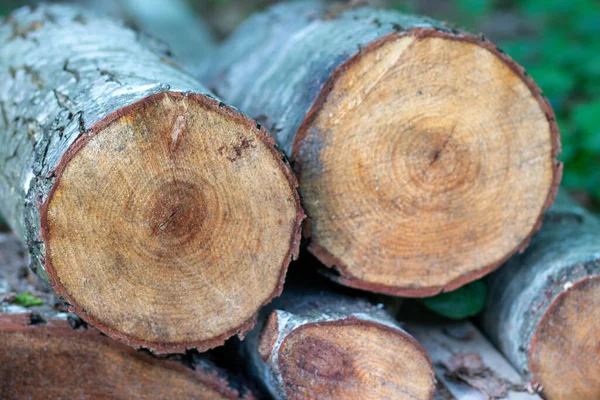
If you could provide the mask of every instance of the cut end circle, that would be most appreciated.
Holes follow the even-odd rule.
[[[293,158],[298,168],[300,187],[309,221],[305,233],[311,237],[310,249],[325,264],[336,267],[341,273],[340,282],[354,287],[396,295],[421,297],[456,288],[488,273],[525,245],[540,225],[543,212],[553,201],[560,178],[560,166],[556,159],[560,149],[559,135],[552,110],[533,82],[519,66],[490,43],[474,37],[418,28],[405,34],[393,33],[374,41],[338,68],[329,79],[299,131],[294,145]]]
[[[79,140],[61,162],[53,188],[42,209],[43,231],[46,248],[46,269],[57,293],[67,299],[76,313],[104,332],[130,344],[149,348],[158,352],[173,352],[193,348],[206,349],[219,344],[229,336],[248,329],[257,310],[280,292],[287,266],[299,243],[297,236],[302,215],[293,177],[273,145],[272,139],[251,120],[205,96],[163,93],[149,97],[106,118]]]
[[[324,398],[349,399],[431,399],[434,391],[434,375],[431,363],[425,352],[414,339],[402,331],[379,324],[350,317],[340,321],[307,324],[295,330],[286,337],[279,348],[278,361],[288,398],[293,399]]]
[[[575,282],[555,299],[537,327],[530,349],[530,367],[534,381],[541,389],[547,399],[600,399],[600,275],[595,275]]]

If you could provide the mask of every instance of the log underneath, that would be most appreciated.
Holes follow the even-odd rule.
[[[243,343],[254,368],[253,373],[275,397],[285,399],[432,399],[435,387],[432,367],[428,356],[418,343],[404,331],[381,309],[362,300],[325,293],[306,293],[286,290],[282,298],[275,301],[274,309],[249,336]]]
[[[202,86],[141,44],[136,33],[116,23],[68,6],[40,6],[34,10],[20,9],[0,29],[0,118],[0,205],[12,226],[29,244],[34,269],[51,283],[58,294],[69,302],[73,311],[103,332],[126,343],[160,352],[178,352],[190,348],[206,349],[220,344],[229,336],[249,330],[256,312],[281,290],[288,263],[297,252],[302,214],[291,170],[274,147],[274,142],[260,125],[211,96]]]
[[[275,136],[278,143],[294,162],[308,219],[304,234],[311,239],[309,248],[323,263],[338,270],[337,280],[345,285],[394,295],[422,297],[454,289],[492,271],[514,253],[524,248],[533,232],[539,228],[543,211],[551,204],[562,173],[556,157],[560,150],[559,134],[551,107],[531,78],[516,63],[485,38],[450,29],[441,22],[372,8],[343,9],[318,2],[280,4],[247,20],[206,63],[203,79],[225,99],[264,123]]]
[[[483,325],[489,335],[517,368],[524,372],[546,399],[595,399],[600,397],[600,221],[567,198],[564,193],[559,195],[556,204],[546,215],[544,228],[534,237],[528,250],[521,256],[517,257],[489,278],[490,288],[488,307],[483,317]]]
[[[114,341],[92,328],[73,328],[67,320],[53,319],[42,321],[36,316],[33,320],[30,314],[2,314],[0,318],[0,341],[2,348],[0,357],[0,399],[56,399],[63,398],[96,399],[100,398],[111,399],[237,399],[242,397],[238,391],[230,387],[227,381],[205,363],[200,363],[198,358],[192,362],[194,370],[175,360],[157,358]],[[250,393],[244,393],[244,399],[254,398]]]

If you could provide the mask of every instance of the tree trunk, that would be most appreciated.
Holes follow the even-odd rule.
[[[297,252],[302,214],[292,173],[268,134],[255,122],[211,96],[202,86],[173,66],[168,60],[142,46],[136,33],[116,23],[69,6],[41,6],[33,10],[25,8],[14,13],[0,29],[0,206],[12,227],[28,242],[33,267],[71,306],[72,311],[103,332],[130,345],[147,347],[157,352],[180,352],[189,348],[206,349],[221,344],[226,338],[249,329],[258,310],[280,292],[288,263]]]
[[[154,398],[159,399],[222,399],[253,398],[252,394],[238,381],[226,376],[225,372],[213,366],[207,356],[201,356],[196,352],[189,352],[184,356],[174,356],[159,358],[142,351],[138,351],[110,339],[86,324],[75,315],[64,312],[63,305],[46,284],[28,271],[22,245],[13,234],[0,234],[0,342],[2,346],[0,353],[0,399],[76,398],[81,399],[103,398],[132,399]],[[24,292],[32,293],[43,303],[25,307],[17,303],[18,295]]]
[[[524,254],[513,259],[489,279],[490,290],[487,308],[483,316],[483,327],[495,343],[519,370],[526,374],[548,399],[585,399],[600,398],[600,349],[597,344],[600,333],[600,221],[568,198],[565,193],[560,193],[556,203],[545,216],[544,229],[533,238],[530,246]]]
[[[214,39],[208,27],[197,17],[186,0],[86,0],[90,6],[109,15],[123,20],[133,28],[157,38],[164,43],[175,58],[184,65],[186,69],[192,73],[196,72],[202,60],[210,52],[214,50],[215,44]]]
[[[304,232],[311,240],[309,248],[323,263],[340,271],[336,281],[353,287],[395,295],[421,297],[455,289],[492,271],[512,254],[525,247],[532,233],[539,228],[543,211],[552,203],[561,173],[556,157],[560,150],[559,134],[551,107],[531,78],[511,59],[483,37],[449,29],[444,23],[391,11],[333,6],[318,1],[280,4],[247,20],[205,64],[202,77],[219,95],[265,124],[294,164],[308,218]]]
[[[269,307],[272,312],[264,312],[256,329],[252,331],[242,345],[252,366],[252,375],[263,384],[274,397],[284,399],[431,399],[435,388],[432,366],[428,356],[418,343],[409,335],[383,310],[362,300],[326,292],[285,288],[286,292]]]
[[[485,400],[499,398],[505,398],[513,400],[535,400],[541,398],[536,394],[528,392],[528,388],[520,375],[481,333],[468,321],[448,323],[409,323],[404,325],[405,329],[418,340],[431,357],[436,373],[436,377],[444,389],[450,393],[452,399]],[[437,393],[443,392],[438,388]]]

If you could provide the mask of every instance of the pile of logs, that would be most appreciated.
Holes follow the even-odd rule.
[[[84,5],[44,5],[16,10],[0,26],[0,210],[27,250],[10,234],[0,235],[0,398],[128,398],[427,399],[499,398],[600,399],[600,222],[561,192],[553,207],[561,176],[560,139],[553,111],[535,83],[519,65],[486,38],[451,28],[447,23],[365,6],[314,1],[282,3],[251,17],[219,46],[182,1],[86,1]],[[451,322],[432,315],[412,300],[451,291],[484,277],[489,293],[485,311],[473,321]],[[40,301],[28,305],[17,299],[23,292]]]

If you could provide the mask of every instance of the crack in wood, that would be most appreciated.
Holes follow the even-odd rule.
[[[66,59],[63,66],[63,71],[69,73],[74,76],[76,82],[79,82],[80,80],[80,75],[78,71],[69,68],[69,59]]]

